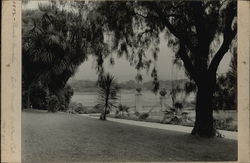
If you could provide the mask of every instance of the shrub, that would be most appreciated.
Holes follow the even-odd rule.
[[[182,117],[176,116],[172,117],[172,118],[169,123],[171,124],[178,125],[182,123]]]
[[[48,111],[51,112],[57,112],[58,111],[60,107],[60,103],[57,96],[56,95],[52,95],[49,99]]]
[[[68,85],[66,85],[63,89],[57,92],[56,95],[57,96],[60,103],[60,106],[59,110],[61,111],[65,111],[69,109],[70,98],[71,99],[73,95],[73,89]]]
[[[182,103],[177,101],[177,102],[174,103],[174,108],[178,109],[182,109],[183,108],[183,104]]]
[[[33,108],[37,109],[46,110],[47,104],[46,97],[48,96],[47,89],[43,87],[42,86],[42,85],[38,83],[38,84],[33,85],[31,88],[30,97],[30,101]]]
[[[76,107],[73,111],[79,114],[87,114],[88,112],[87,108],[82,106],[78,107]]]
[[[73,102],[69,104],[69,110],[73,111],[71,112],[74,113],[82,114],[86,113],[87,108],[85,107],[80,103]]]
[[[137,93],[141,93],[142,88],[136,88]]]
[[[234,120],[233,119],[232,117],[228,117],[225,119],[226,123],[230,123]]]
[[[137,111],[136,110],[134,114],[136,114],[134,115],[138,117],[139,115],[140,117],[140,113]]]
[[[144,120],[148,118],[149,117],[149,113],[141,113],[138,118],[142,120]]]
[[[160,92],[160,93],[161,96],[165,96],[167,93],[166,89],[164,87]]]
[[[69,105],[70,110],[74,113],[83,114],[99,113],[101,112],[101,109],[98,108],[98,106],[94,106],[93,108],[88,108],[82,105],[82,103],[71,102]]]
[[[237,130],[236,126],[232,126],[231,123],[233,119],[231,118],[233,117],[229,117],[225,119],[214,119],[214,125],[216,129],[227,130]]]
[[[129,114],[129,110],[130,108],[128,106],[120,104],[117,109],[115,115],[117,117],[123,117],[124,116],[124,112],[126,112],[128,116]]]

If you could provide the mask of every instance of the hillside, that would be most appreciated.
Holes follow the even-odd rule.
[[[67,83],[74,89],[75,92],[92,92],[96,91],[96,81],[84,80],[71,80]],[[178,85],[182,88],[187,80],[185,79],[181,79],[179,80],[164,80],[166,81],[161,80],[159,81],[160,83],[160,88],[165,88],[169,90],[170,89],[176,85]],[[119,86],[122,88],[120,89],[128,90],[132,90],[136,88],[137,84],[134,80],[130,80],[128,81],[119,83]],[[145,90],[152,90],[153,88],[152,81],[147,81],[142,84],[142,88]]]

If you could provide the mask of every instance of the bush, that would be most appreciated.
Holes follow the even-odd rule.
[[[149,117],[149,113],[141,113],[138,118],[141,120],[144,120],[148,118]]]
[[[70,110],[74,113],[81,114],[88,114],[95,113],[99,113],[102,111],[97,107],[99,106],[96,106],[92,108],[88,108],[82,105],[82,103],[79,103],[73,102],[69,104],[69,106]]]
[[[46,110],[48,103],[47,99],[48,93],[46,88],[42,87],[42,85],[38,83],[39,84],[36,84],[31,87],[30,94],[30,102],[33,108],[37,109]]]
[[[86,113],[87,109],[86,107],[85,107],[80,103],[73,102],[69,104],[69,110],[70,110],[74,113],[82,114]]]
[[[138,117],[139,115],[140,117],[140,113],[137,111],[136,110],[134,114],[136,114],[134,115]]]
[[[103,110],[102,106],[97,104],[98,105],[96,105],[91,109],[91,113],[101,113]],[[111,113],[109,112],[111,111],[107,110],[107,114]]]
[[[130,108],[128,106],[120,104],[117,109],[115,115],[117,118],[124,117],[124,116],[125,111],[128,117],[129,115],[129,110]]]
[[[167,93],[166,89],[164,87],[160,92],[160,93],[161,96],[165,96]]]
[[[182,109],[183,108],[183,104],[180,102],[175,102],[174,104],[174,108],[178,109]]]
[[[52,97],[51,95],[49,99],[48,110],[50,112],[57,112],[58,111],[60,107],[60,103],[57,96],[56,95],[52,95]]]
[[[214,119],[214,125],[216,129],[227,130],[231,130],[229,131],[233,130],[231,131],[236,130],[238,129],[234,127],[236,126],[232,126],[231,123],[233,120],[233,118],[231,117],[229,117],[225,119]]]
[[[71,99],[73,95],[73,93],[74,93],[72,88],[68,85],[66,85],[63,89],[57,92],[56,95],[57,96],[60,103],[60,107],[59,110],[61,111],[65,111],[69,109],[70,98]]]

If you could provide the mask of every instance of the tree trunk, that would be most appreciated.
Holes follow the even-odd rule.
[[[107,107],[105,106],[103,114],[102,112],[99,119],[102,120],[106,120],[106,117]]]
[[[101,113],[100,118],[100,120],[106,120],[107,109],[108,105],[108,99],[106,99],[105,108],[104,106],[104,111],[105,112]]]
[[[27,107],[26,105],[27,109],[28,109],[32,108],[30,106],[30,96],[31,86],[28,86],[27,93],[27,102],[26,103]]]
[[[102,114],[101,115],[100,119],[102,120],[106,120],[106,117],[108,105],[109,95],[109,90],[110,90],[108,87],[107,92],[105,103],[104,113]]]
[[[106,120],[107,107],[108,106],[105,106],[103,118],[103,120]]]
[[[195,125],[192,131],[193,136],[194,135],[198,135],[202,137],[214,137],[215,135],[215,130],[213,124],[213,110],[211,106],[212,104],[214,89],[215,85],[214,78],[205,78],[208,80],[203,80],[203,82],[199,84],[198,85],[198,90],[196,100],[196,110]]]

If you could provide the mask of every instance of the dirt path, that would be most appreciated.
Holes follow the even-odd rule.
[[[213,139],[205,139],[194,137],[186,133],[150,128],[136,126],[108,121],[102,121],[76,115],[61,113],[33,112],[22,112],[22,162],[66,162],[99,161],[158,161],[226,161],[228,160],[233,161],[237,160],[237,141],[217,138]]]
[[[163,124],[151,122],[138,121],[132,120],[123,119],[107,117],[108,121],[116,122],[121,123],[133,125],[138,126],[153,128],[168,130],[173,131],[183,132],[187,133],[191,133],[193,127],[191,127],[183,126],[179,125]],[[237,136],[238,134],[237,132],[222,130],[218,130],[222,137],[228,139],[237,140]],[[92,118],[99,119],[100,115],[101,114],[77,114],[80,116],[84,116]]]

